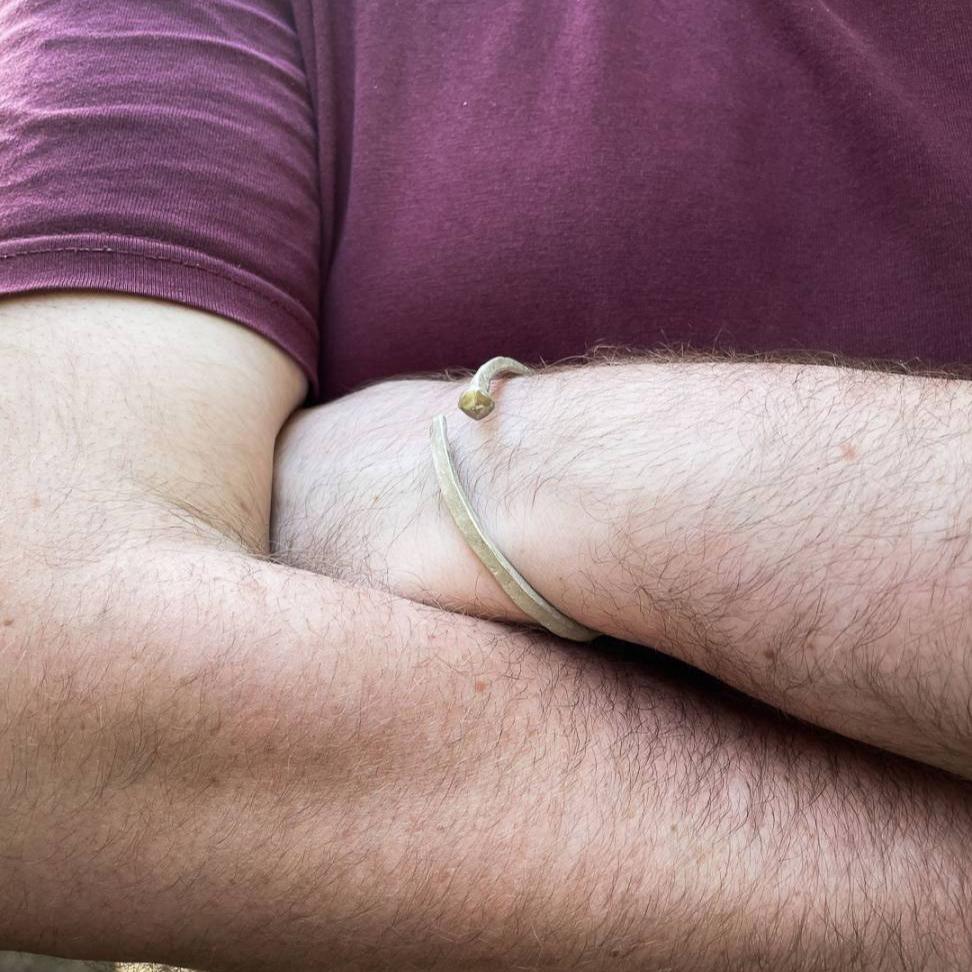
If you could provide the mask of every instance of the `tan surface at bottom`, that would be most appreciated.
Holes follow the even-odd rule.
[[[189,972],[155,964],[96,962],[84,962],[22,953],[0,952],[0,972]]]

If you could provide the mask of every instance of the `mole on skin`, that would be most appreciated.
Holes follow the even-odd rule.
[[[847,461],[853,461],[857,459],[859,455],[858,451],[850,442],[844,442],[840,448],[841,456]]]

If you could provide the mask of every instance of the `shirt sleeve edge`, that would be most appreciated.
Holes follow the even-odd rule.
[[[113,292],[160,299],[216,314],[247,327],[274,343],[297,362],[308,378],[313,396],[317,394],[317,332],[314,318],[299,302],[274,292],[272,287],[244,272],[211,258],[167,244],[121,238],[91,240],[74,237],[4,241],[0,246],[0,295],[8,296],[44,290],[75,290]]]

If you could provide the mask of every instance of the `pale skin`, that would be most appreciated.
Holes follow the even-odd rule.
[[[101,294],[26,297],[0,303],[0,495],[0,852],[0,945],[76,956],[153,959],[213,969],[964,969],[972,962],[968,860],[972,823],[969,783],[791,721],[660,661],[578,648],[513,625],[479,620],[391,595],[357,576],[355,583],[268,559],[272,469],[277,432],[305,394],[303,378],[283,354],[244,328],[174,305]],[[339,473],[338,439],[314,442],[318,461]],[[317,497],[309,489],[287,503],[310,510]],[[304,489],[305,462],[293,472],[294,489]]]
[[[455,408],[463,382],[400,381],[381,384],[297,417],[282,439],[278,458],[276,540],[291,561],[380,585],[402,595],[501,620],[526,621],[468,550],[439,499],[428,455],[427,421],[439,411],[449,414],[450,438],[469,496],[494,539],[528,580],[560,609],[595,630],[663,650],[795,715],[869,743],[972,777],[972,500],[967,483],[972,461],[972,382],[830,366],[663,358],[567,368],[498,383],[496,412],[477,424]]]

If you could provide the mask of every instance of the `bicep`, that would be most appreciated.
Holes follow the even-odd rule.
[[[9,550],[52,544],[64,553],[73,542],[91,552],[108,533],[165,531],[183,525],[215,531],[257,551],[266,548],[274,439],[283,421],[304,395],[305,381],[298,367],[278,348],[251,330],[206,312],[149,299],[97,293],[60,293],[17,297],[0,302],[0,483],[6,514],[0,523],[0,542]]]

